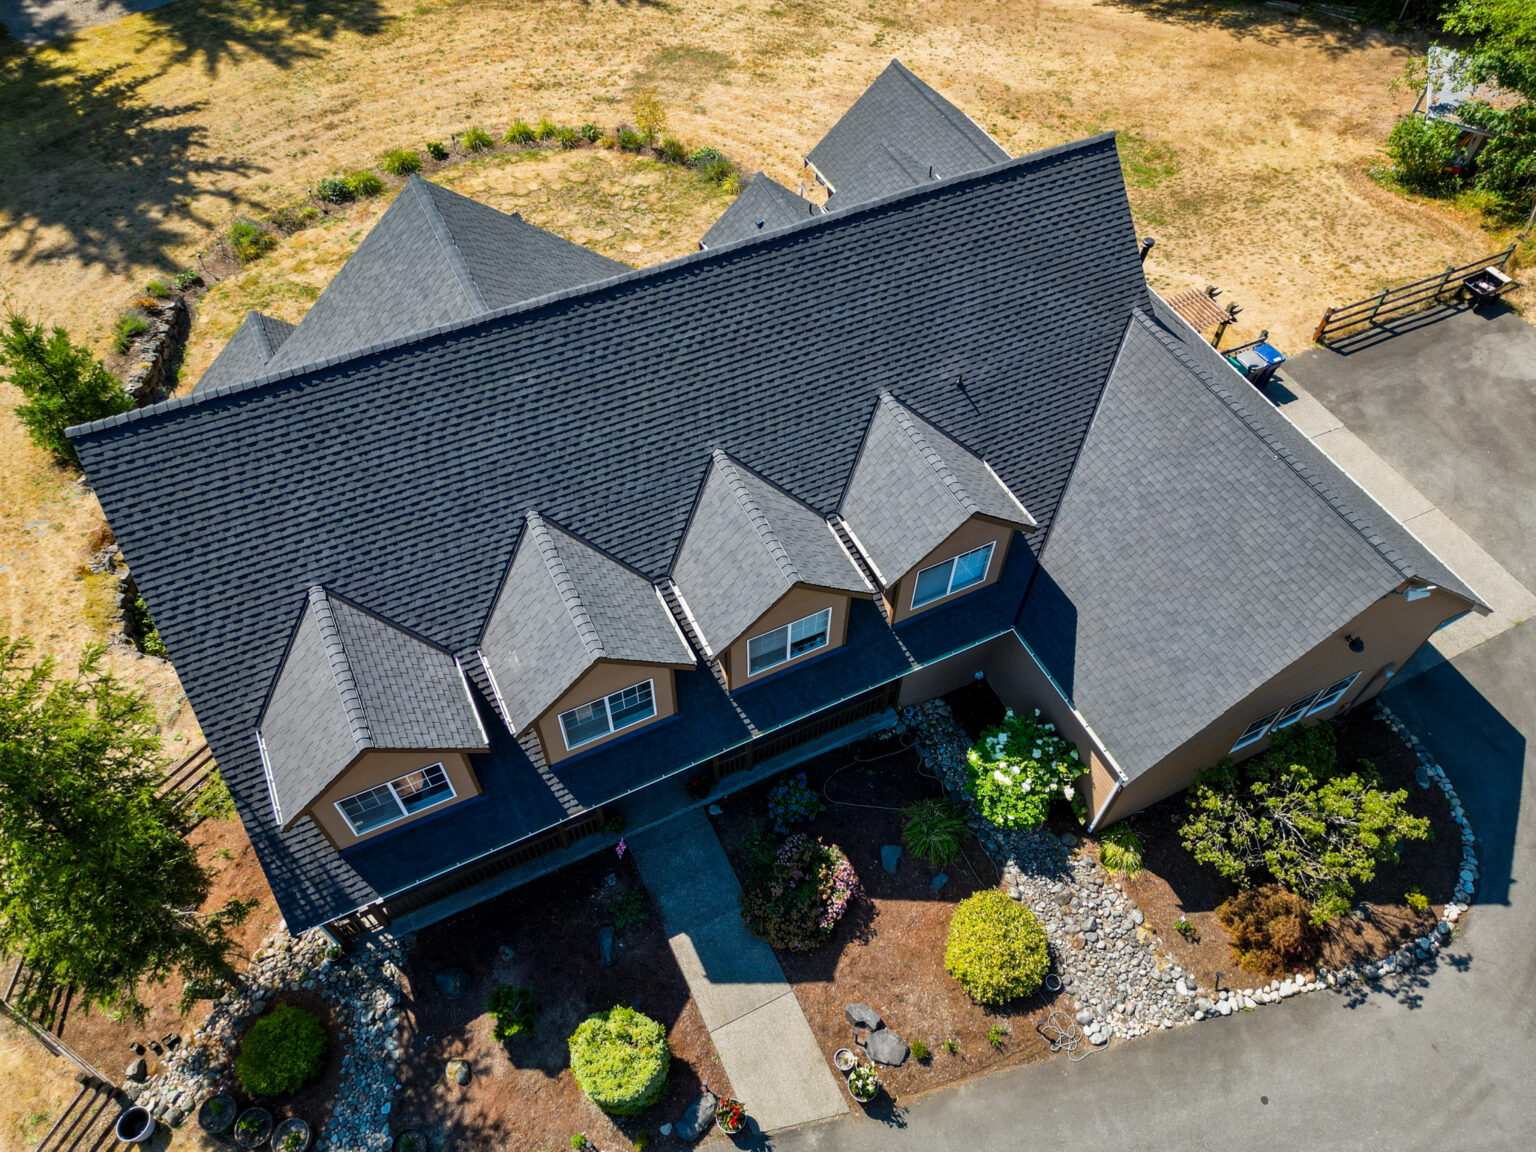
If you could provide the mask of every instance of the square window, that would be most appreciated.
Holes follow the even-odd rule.
[[[982,583],[986,578],[995,544],[990,542],[983,546],[920,571],[914,586],[912,607],[916,608]]]
[[[1247,727],[1232,747],[1231,751],[1236,751],[1253,743],[1263,737],[1280,714],[1277,710],[1254,722]]]
[[[923,570],[918,575],[914,587],[912,606],[915,608],[948,595],[951,576],[955,566],[955,561],[951,559]]]
[[[405,814],[388,784],[383,784],[338,801],[337,806],[347,820],[355,834],[360,835],[400,818]]]
[[[571,749],[607,734],[611,731],[605,698],[579,706],[561,714],[560,721],[567,748]]]
[[[607,697],[612,726],[615,731],[654,715],[655,710],[651,680],[622,690]]]
[[[454,796],[454,791],[441,764],[434,764],[418,772],[409,773],[393,782],[396,793],[402,807],[408,815],[422,811]]]
[[[983,547],[964,554],[956,560],[954,575],[950,589],[951,593],[973,586],[983,581],[986,576],[994,546],[990,543]]]
[[[831,609],[826,609],[820,612],[795,622],[789,627],[789,658],[792,659],[820,648],[828,642]]]
[[[1309,710],[1308,715],[1318,714],[1339,702],[1358,678],[1361,673],[1357,672],[1350,676],[1327,687],[1321,692]]]
[[[789,630],[786,626],[748,640],[748,670],[750,676],[767,670],[786,660]]]

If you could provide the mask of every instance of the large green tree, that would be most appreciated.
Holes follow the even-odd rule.
[[[1522,95],[1529,101],[1536,101],[1536,5],[1530,0],[1461,0],[1442,15],[1444,30],[1470,38],[1470,45],[1460,50],[1468,66],[1467,79],[1475,83],[1493,83]]]
[[[210,892],[210,879],[185,837],[189,824],[156,792],[163,779],[150,711],[142,695],[124,688],[100,667],[100,649],[86,650],[73,677],[59,675],[52,660],[30,661],[27,640],[0,637],[0,948],[42,978],[32,992],[39,1007],[52,987],[73,986],[78,1002],[142,1019],[146,1009],[139,992],[144,981],[162,982],[176,972],[196,986],[231,975],[229,928],[247,915],[251,906],[234,900],[212,912],[200,911]]]
[[[67,427],[127,411],[134,404],[118,380],[86,349],[73,344],[64,328],[55,327],[49,332],[13,312],[0,333],[0,364],[7,372],[7,378],[22,394],[24,401],[15,408],[18,417],[36,443],[58,459],[79,465],[78,455],[65,433]]]

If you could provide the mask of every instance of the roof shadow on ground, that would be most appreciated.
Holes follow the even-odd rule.
[[[216,74],[223,63],[236,63],[241,55],[252,54],[283,69],[324,55],[323,49],[304,39],[327,41],[346,33],[370,36],[383,31],[393,18],[386,15],[379,0],[201,0],[196,4],[172,4],[146,12],[142,48],[168,47],[167,66],[199,62],[207,74]]]
[[[1100,0],[1101,6],[1119,8],[1164,23],[1188,26],[1202,30],[1218,29],[1244,40],[1255,40],[1266,45],[1307,48],[1336,57],[1358,49],[1377,46],[1390,34],[1383,29],[1328,21],[1323,16],[1308,16],[1265,6],[1255,0],[1234,3],[1230,0],[1218,6],[1207,0]],[[1367,32],[1375,33],[1367,40]]]

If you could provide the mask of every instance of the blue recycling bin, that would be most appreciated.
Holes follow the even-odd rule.
[[[1228,360],[1257,388],[1262,389],[1274,375],[1278,368],[1286,361],[1286,357],[1270,344],[1262,343],[1251,347],[1242,349],[1227,356]]]

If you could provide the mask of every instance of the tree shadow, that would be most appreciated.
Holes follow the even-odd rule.
[[[1099,0],[1102,5],[1137,13],[1159,22],[1225,31],[1239,39],[1256,41],[1267,46],[1290,46],[1318,51],[1332,57],[1379,44],[1388,33],[1379,28],[1334,21],[1320,14],[1306,14],[1268,7],[1257,0],[1223,0]]]
[[[379,0],[201,0],[197,5],[173,4],[144,13],[147,28],[140,42],[145,49],[164,43],[169,47],[168,66],[200,62],[206,74],[216,74],[224,62],[234,63],[241,52],[253,54],[283,69],[325,55],[318,46],[300,40],[304,37],[327,41],[348,33],[372,37],[382,31],[393,18],[386,16]]]
[[[0,151],[12,162],[0,185],[0,210],[24,240],[10,255],[12,263],[35,263],[69,257],[116,272],[136,263],[155,263],[167,247],[185,240],[187,226],[210,224],[188,207],[194,195],[209,196],[206,176],[245,176],[266,170],[244,161],[203,155],[208,130],[187,120],[201,104],[165,105],[143,100],[141,90],[151,77],[130,75],[125,65],[71,70],[33,53],[12,52],[0,58],[0,103],[7,111],[0,119]],[[232,202],[234,193],[211,193]]]

